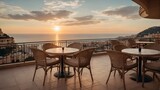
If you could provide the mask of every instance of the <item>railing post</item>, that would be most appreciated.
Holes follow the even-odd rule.
[[[66,48],[68,44],[67,45],[68,41],[66,39],[65,43],[66,41]]]

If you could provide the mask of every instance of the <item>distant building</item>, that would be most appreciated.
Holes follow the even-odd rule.
[[[3,32],[1,28],[0,29],[0,64],[7,63],[13,62],[12,61],[10,52],[11,53],[13,49],[13,47],[14,46],[10,45],[14,43],[14,38],[9,36],[10,35],[8,35],[4,33]]]
[[[160,33],[156,33],[154,34],[150,34],[143,36],[146,38],[160,38]]]
[[[14,38],[9,36],[9,35],[6,34],[2,32],[2,29],[0,27],[0,46],[6,46],[10,44],[14,43]]]

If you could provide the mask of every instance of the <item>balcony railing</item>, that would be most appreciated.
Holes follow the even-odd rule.
[[[95,53],[100,53],[105,51],[103,50],[109,49],[111,48],[109,42],[107,42],[111,39],[80,39],[76,40],[67,40],[51,41],[45,41],[29,42],[18,43],[3,45],[1,43],[0,48],[0,65],[16,63],[22,62],[33,61],[33,56],[29,48],[32,47],[38,48],[41,49],[43,48],[41,48],[44,43],[53,43],[59,46],[67,47],[70,43],[77,42],[79,42],[83,44],[83,48],[92,47],[96,47]]]
[[[113,48],[112,47],[112,45],[108,42],[114,38],[105,38],[103,39],[85,39],[67,40],[51,41],[44,41],[30,42],[26,42],[18,43],[3,45],[1,43],[0,48],[0,65],[16,63],[24,62],[23,63],[30,61],[33,61],[34,59],[32,54],[29,48],[32,47],[38,48],[41,49],[43,48],[41,48],[44,43],[53,43],[59,46],[67,47],[70,43],[77,42],[79,42],[83,44],[83,48],[91,47],[95,47],[96,49],[94,53],[94,54],[105,53],[105,50]],[[121,39],[118,41],[120,41],[125,44],[126,44],[126,39]],[[157,39],[153,38],[155,39],[148,38],[150,39],[146,38],[145,39],[145,40],[149,40],[150,42],[150,40],[154,41]]]

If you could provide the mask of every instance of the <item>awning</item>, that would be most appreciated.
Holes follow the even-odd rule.
[[[144,17],[144,18],[159,19],[160,19],[160,0],[132,0],[135,2],[140,5],[140,9],[139,12],[140,16]]]

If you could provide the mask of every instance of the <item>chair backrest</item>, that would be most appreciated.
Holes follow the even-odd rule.
[[[128,54],[121,52],[117,51],[107,50],[107,54],[109,55],[111,63],[111,67],[112,66],[116,68],[125,68],[126,62],[127,60],[130,56]]]
[[[156,43],[152,44],[149,44],[144,46],[144,48],[149,49],[159,50],[160,52],[160,44]]]
[[[149,71],[155,72],[160,74],[160,62],[159,61],[157,62],[152,62],[144,63],[144,67],[148,69],[149,69]]]
[[[110,40],[110,42],[112,45],[113,46],[122,44],[117,40]]]
[[[130,47],[136,47],[137,45],[135,40],[131,38],[127,40],[127,46]]]
[[[81,50],[82,50],[83,46],[81,43],[75,42],[70,44],[69,43],[68,47],[75,48]]]
[[[51,48],[56,48],[61,46],[58,46],[52,43],[45,43],[45,45],[44,43],[42,47],[43,51],[44,51]]]
[[[78,58],[79,65],[80,67],[84,67],[90,65],[91,58],[93,53],[95,49],[93,48],[87,48],[89,49],[85,49],[79,52],[76,56],[77,60]]]
[[[46,58],[47,54],[43,51],[35,48],[30,48],[33,54],[33,56],[36,62],[36,65],[45,66],[46,64]]]
[[[122,45],[115,45],[113,48],[113,50],[118,51],[122,52],[121,51],[121,50],[127,48],[127,46],[120,44]]]

